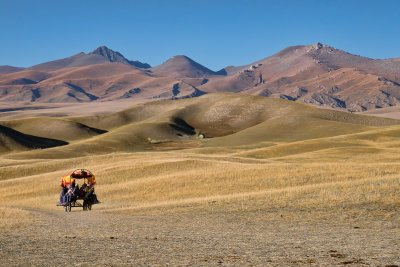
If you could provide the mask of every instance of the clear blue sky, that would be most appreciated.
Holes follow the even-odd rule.
[[[73,55],[80,52],[89,52],[102,45],[120,52],[129,59],[147,62],[153,66],[161,63],[174,55],[183,54],[214,70],[220,69],[228,65],[244,65],[269,56],[288,46],[321,42],[354,54],[375,58],[400,57],[400,0],[361,0],[357,1],[299,0],[264,1],[252,0],[152,0],[132,1],[114,0],[110,1],[68,0],[0,0],[0,65],[28,66]]]

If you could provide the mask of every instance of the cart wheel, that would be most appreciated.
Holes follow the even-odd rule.
[[[67,210],[65,211],[70,212],[71,212],[71,202],[69,203],[68,204],[66,207]]]

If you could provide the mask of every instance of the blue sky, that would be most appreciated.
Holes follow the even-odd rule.
[[[288,46],[321,42],[354,54],[375,58],[400,57],[400,0],[364,1],[338,0],[334,1],[314,0],[291,1],[225,0],[161,0],[131,1],[115,0],[111,1],[69,0],[0,0],[0,65],[28,66],[73,55],[80,52],[90,52],[99,46],[104,45],[122,53],[127,59],[145,61],[153,66],[161,63],[174,55],[184,54],[215,71],[229,65],[244,65],[269,56]]]

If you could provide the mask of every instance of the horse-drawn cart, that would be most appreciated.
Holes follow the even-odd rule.
[[[62,190],[57,206],[63,206],[66,212],[70,212],[73,207],[80,207],[84,210],[92,210],[92,205],[101,203],[97,200],[97,196],[94,192],[94,186],[96,182],[94,174],[90,171],[86,169],[76,169],[65,176],[62,180]],[[80,188],[77,181],[84,181]]]

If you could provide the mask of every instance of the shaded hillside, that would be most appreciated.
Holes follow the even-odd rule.
[[[0,125],[0,152],[13,152],[22,150],[33,149],[43,149],[58,146],[64,146],[69,143],[64,141],[59,140],[46,138],[25,134],[7,127]]]
[[[86,139],[107,132],[107,131],[90,127],[81,123],[75,122],[67,119],[46,117],[40,117],[34,118],[21,119],[9,121],[0,121],[0,124],[26,134],[54,139],[58,139],[66,141],[72,141],[82,139]]]

